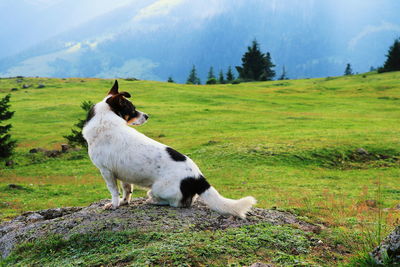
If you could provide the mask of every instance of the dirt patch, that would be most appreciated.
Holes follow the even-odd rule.
[[[289,224],[304,231],[319,232],[320,227],[301,220],[289,212],[256,208],[252,209],[246,220],[223,216],[209,209],[201,201],[196,201],[191,208],[175,208],[167,206],[156,206],[145,204],[145,198],[137,198],[132,200],[129,206],[123,206],[115,210],[103,210],[102,206],[110,201],[104,200],[91,204],[87,207],[75,207],[51,209],[25,213],[8,222],[0,224],[0,254],[5,258],[16,245],[27,241],[31,241],[54,234],[58,234],[66,238],[74,234],[96,233],[103,231],[121,231],[133,229],[156,231],[192,230],[190,231],[217,230],[267,222],[276,225]]]

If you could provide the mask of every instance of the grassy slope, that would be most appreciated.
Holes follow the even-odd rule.
[[[225,196],[235,198],[251,194],[259,200],[259,207],[279,206],[310,217],[315,222],[321,222],[331,227],[327,236],[333,242],[346,243],[345,239],[352,240],[346,247],[352,254],[364,246],[370,246],[377,240],[369,233],[375,233],[378,213],[382,218],[379,225],[390,227],[400,217],[399,212],[393,209],[400,202],[399,169],[399,157],[400,100],[399,73],[358,75],[347,77],[250,83],[235,85],[196,86],[144,81],[120,81],[120,89],[131,92],[137,108],[150,114],[149,123],[137,129],[155,139],[167,144],[188,155],[198,164],[209,181]],[[57,159],[47,160],[39,156],[26,154],[32,147],[58,148],[64,141],[62,136],[69,133],[72,125],[84,115],[79,106],[83,100],[99,101],[111,86],[113,80],[83,79],[65,79],[25,78],[22,84],[13,79],[0,79],[0,90],[3,95],[14,87],[20,88],[23,83],[32,84],[30,88],[12,92],[12,109],[16,111],[13,120],[13,135],[19,142],[16,167],[0,170],[0,219],[14,216],[23,211],[58,206],[84,205],[101,198],[108,198],[109,194],[100,176],[83,152],[76,152]],[[373,153],[372,158],[357,158],[354,150],[361,147]],[[25,185],[25,190],[13,190],[6,187],[10,183]],[[377,200],[378,206],[367,204],[366,200]],[[41,82],[47,86],[41,89],[34,88]],[[145,191],[137,190],[135,196],[143,196]],[[353,241],[361,233],[368,233]]]

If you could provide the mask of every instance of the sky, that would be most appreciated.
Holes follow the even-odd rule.
[[[16,75],[81,76],[90,75],[102,77],[113,75],[134,75],[157,80],[166,79],[166,57],[175,58],[180,54],[171,48],[171,39],[177,47],[190,46],[194,58],[185,62],[176,61],[186,68],[193,64],[204,65],[200,71],[205,73],[206,58],[209,65],[216,65],[221,68],[240,63],[236,59],[229,63],[226,55],[214,62],[206,56],[200,46],[210,47],[211,54],[221,50],[215,42],[225,38],[234,42],[233,47],[242,53],[251,40],[257,38],[265,48],[270,50],[278,66],[287,65],[295,77],[322,76],[331,72],[333,76],[339,73],[339,66],[345,63],[346,58],[353,61],[356,68],[364,72],[372,65],[380,64],[384,56],[384,51],[394,39],[400,36],[400,20],[398,14],[400,7],[400,1],[395,0],[190,0],[0,0],[0,33],[2,37],[0,44],[0,76]],[[132,53],[126,50],[126,58],[118,64],[112,63],[108,56],[114,48],[121,59],[121,46],[124,42],[145,51],[147,46],[155,46],[157,50],[165,49],[165,55],[161,55],[157,58],[144,52]],[[81,63],[88,58],[89,49],[92,57],[97,57],[103,69],[96,70],[76,69],[90,67]],[[322,61],[339,65],[317,73]],[[318,50],[312,51],[313,46],[328,46],[325,57],[317,54]],[[173,75],[183,78],[183,68],[169,66]],[[227,32],[217,37],[211,35],[222,27],[226,27]],[[170,37],[170,43],[164,44],[165,36]],[[241,58],[237,53],[231,52],[232,57]],[[185,38],[201,42],[196,45]],[[303,55],[293,54],[297,48]],[[180,36],[178,32],[185,32],[186,36]],[[368,53],[372,54],[372,58],[366,57]],[[288,58],[296,58],[288,63]]]

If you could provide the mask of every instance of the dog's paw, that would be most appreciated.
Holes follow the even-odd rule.
[[[126,205],[130,205],[128,204],[131,202],[125,199],[121,199],[120,202],[120,206]]]
[[[118,207],[114,207],[111,202],[106,204],[103,206],[104,211],[105,210],[114,210]]]
[[[145,204],[155,204],[156,202],[152,199],[154,198],[149,197],[151,198],[146,199]]]
[[[169,205],[169,202],[162,200],[157,199],[157,200],[153,198],[148,198],[145,202],[145,204],[156,205],[161,206],[165,206]]]

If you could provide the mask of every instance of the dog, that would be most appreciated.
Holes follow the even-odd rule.
[[[222,214],[245,218],[247,213],[256,202],[255,198],[250,196],[236,200],[225,198],[218,193],[216,189],[209,184],[196,164],[188,157],[171,148],[148,137],[128,125],[142,125],[149,119],[148,115],[140,111],[128,100],[131,95],[127,92],[119,92],[117,79],[108,94],[102,101],[94,105],[88,114],[82,133],[88,144],[88,153],[92,162],[99,170],[107,185],[112,197],[111,203],[105,205],[104,209],[115,209],[122,205],[129,205],[133,184],[151,189],[147,192],[148,198],[145,203],[157,205],[169,205],[173,207],[190,207],[198,195],[210,209]],[[119,198],[119,190],[117,184],[118,179],[121,183],[123,194],[122,199]]]

